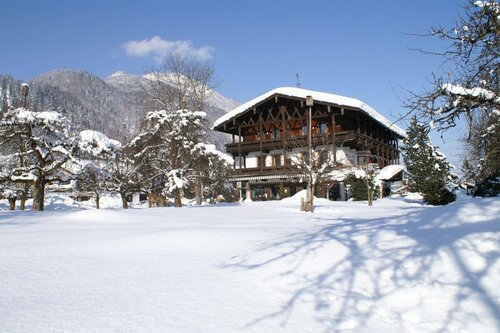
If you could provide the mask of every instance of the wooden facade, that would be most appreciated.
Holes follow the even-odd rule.
[[[307,146],[308,113],[303,96],[282,94],[278,91],[256,102],[247,109],[243,105],[243,110],[232,117],[216,124],[215,130],[232,135],[232,142],[226,145],[226,152],[233,156],[235,163],[233,181],[243,189],[242,195],[254,199],[270,199],[276,196],[277,189],[287,196],[293,194],[305,186],[298,171],[290,160],[289,155],[304,150]],[[398,140],[402,138],[401,132],[395,131],[374,118],[371,114],[359,108],[315,99],[311,115],[311,124],[314,150],[318,147],[327,148],[331,157],[346,167],[359,166],[370,163],[376,163],[380,168],[393,164],[399,164]],[[332,189],[331,185],[323,190],[319,185],[316,195],[326,197]]]

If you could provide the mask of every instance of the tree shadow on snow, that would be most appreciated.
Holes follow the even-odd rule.
[[[498,270],[500,254],[498,248],[500,225],[498,218],[498,208],[488,212],[488,206],[466,208],[483,210],[483,218],[475,222],[461,221],[464,211],[452,206],[440,207],[414,207],[407,210],[405,215],[387,218],[357,219],[330,217],[326,214],[315,214],[316,226],[312,231],[295,233],[281,239],[263,244],[251,253],[233,258],[225,267],[238,270],[255,270],[277,267],[281,278],[292,291],[287,300],[275,311],[264,315],[247,325],[253,326],[267,320],[279,320],[284,327],[297,309],[307,304],[313,306],[316,318],[324,327],[326,332],[343,330],[362,331],[371,320],[397,331],[414,330],[415,322],[425,331],[442,332],[468,330],[470,323],[482,323],[481,313],[476,312],[478,304],[492,319],[493,330],[500,329],[500,302],[492,296],[491,283],[485,286],[483,277],[499,276],[492,269]],[[488,236],[491,241],[489,245],[483,242]],[[442,296],[442,302],[433,308],[433,302],[439,302]]]

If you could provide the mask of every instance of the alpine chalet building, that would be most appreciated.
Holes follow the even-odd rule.
[[[399,156],[398,141],[406,136],[405,132],[365,103],[353,98],[292,87],[285,87],[272,90],[241,105],[217,120],[214,124],[214,130],[232,135],[232,142],[226,145],[226,152],[234,158],[234,174],[230,180],[240,189],[241,199],[263,200],[272,199],[282,196],[292,196],[307,185],[296,162],[298,157],[307,158],[309,148],[308,129],[311,128],[311,146],[312,154],[322,154],[318,158],[334,160],[337,171],[355,167],[377,166],[381,169],[390,165],[399,165]],[[342,179],[332,173],[331,178],[316,186],[315,196],[345,200],[345,186]]]

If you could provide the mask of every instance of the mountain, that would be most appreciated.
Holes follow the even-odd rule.
[[[141,85],[147,84],[148,76],[135,75],[119,71],[103,79],[84,71],[62,70],[55,70],[33,78],[29,83],[30,87],[29,106],[37,111],[44,110],[53,110],[61,112],[69,119],[73,130],[78,131],[86,129],[96,130],[104,133],[110,137],[125,141],[133,136],[138,132],[142,119],[149,110],[145,103],[146,97]],[[13,106],[23,106],[23,101],[19,91],[22,82],[6,75],[0,75],[0,111]],[[207,114],[209,129],[217,118],[239,105],[239,103],[214,91],[208,100]],[[228,139],[225,134],[214,132],[207,129],[206,140],[217,145],[221,150]]]

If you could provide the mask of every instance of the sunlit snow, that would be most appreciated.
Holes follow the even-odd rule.
[[[442,207],[425,206],[418,197],[397,198],[377,200],[371,208],[364,202],[332,202],[318,198],[314,214],[299,212],[299,196],[279,202],[256,202],[195,207],[139,209],[91,209],[64,196],[50,195],[44,213],[0,211],[0,331],[17,332],[344,332],[498,332],[500,323],[500,198],[480,199],[461,198],[455,203]],[[103,207],[113,206],[113,198],[103,198]],[[6,209],[6,201],[0,201],[0,208]]]

